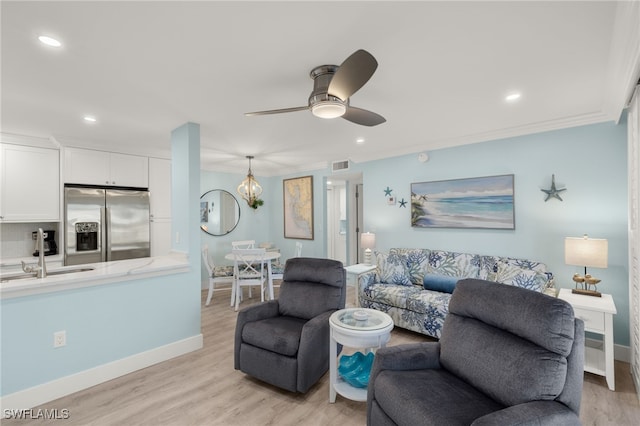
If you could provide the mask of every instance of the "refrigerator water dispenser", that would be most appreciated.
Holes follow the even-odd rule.
[[[95,222],[78,222],[75,224],[76,238],[76,248],[77,252],[84,251],[98,250],[98,233],[99,223]]]

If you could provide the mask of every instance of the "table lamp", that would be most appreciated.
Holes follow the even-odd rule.
[[[371,265],[371,256],[372,250],[375,246],[375,233],[366,232],[361,234],[361,247],[365,249],[365,254],[364,263],[367,265]]]
[[[607,268],[608,264],[608,241],[605,239],[595,239],[589,238],[586,234],[582,237],[565,237],[565,261],[566,265],[584,266],[584,276],[577,273],[572,278],[575,283],[575,287],[572,291],[572,293],[601,297],[601,293],[597,291],[596,285],[602,280],[593,277],[587,273],[587,267],[603,268]]]

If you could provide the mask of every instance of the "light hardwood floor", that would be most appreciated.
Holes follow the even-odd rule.
[[[339,396],[335,404],[328,403],[328,373],[305,395],[293,394],[259,382],[233,369],[233,342],[236,313],[229,305],[229,292],[217,292],[210,306],[202,308],[202,332],[204,336],[204,348],[200,350],[127,375],[37,407],[47,409],[69,409],[70,419],[53,421],[37,420],[2,420],[3,425],[40,425],[52,423],[63,425],[256,425],[364,425],[366,421],[366,403],[349,401]],[[629,373],[629,364],[616,362],[616,392],[609,391],[604,378],[586,373],[581,412],[581,419],[584,425],[640,425],[640,406]],[[389,345],[429,340],[423,335],[395,328]],[[353,289],[349,288],[348,304],[354,300]],[[246,299],[241,306],[257,302]],[[203,302],[207,292],[203,292]]]

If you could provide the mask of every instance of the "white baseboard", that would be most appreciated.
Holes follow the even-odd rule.
[[[614,359],[620,361],[630,363],[630,347],[616,344],[614,344]],[[595,347],[602,344],[602,340],[595,339],[589,338],[585,338],[586,342],[592,346]]]
[[[28,409],[107,381],[173,358],[203,348],[203,338],[202,333],[191,337],[105,364],[7,395],[0,398],[0,406],[2,410],[2,418],[6,410],[15,409]]]
[[[628,363],[630,363],[631,358],[630,353],[630,347],[616,344],[614,344],[614,359]]]

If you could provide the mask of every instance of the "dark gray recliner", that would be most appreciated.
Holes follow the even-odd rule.
[[[332,313],[345,307],[346,293],[346,278],[343,264],[337,260],[298,257],[289,259],[286,263],[278,299],[246,307],[238,313],[235,335],[235,351],[234,368],[275,386],[294,392],[306,393],[329,369],[329,318]]]
[[[476,279],[466,279],[458,282],[450,302],[440,341],[393,346],[379,349],[376,354],[368,386],[367,425],[477,425],[578,425],[583,381],[584,339],[584,322],[574,317],[572,307],[565,301],[525,289]]]

